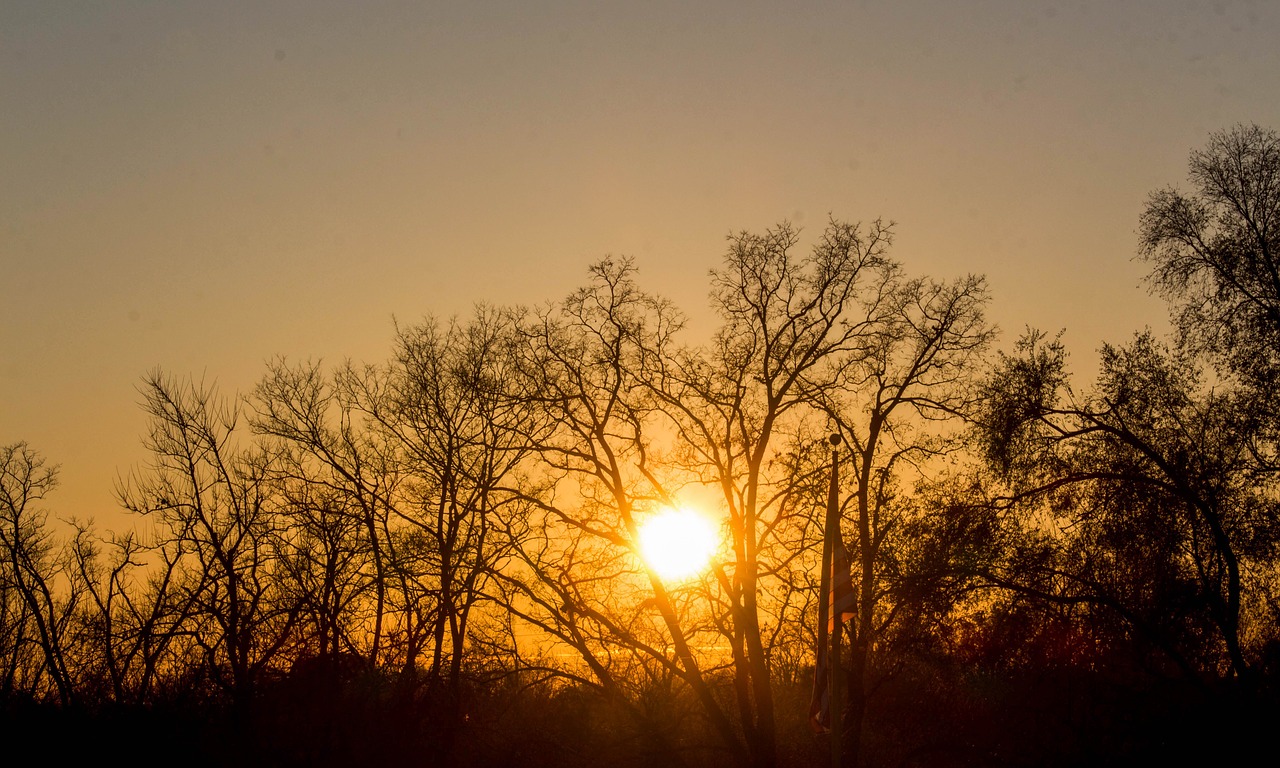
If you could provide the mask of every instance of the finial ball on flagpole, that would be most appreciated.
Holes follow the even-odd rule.
[[[841,443],[842,439],[840,433],[832,433],[828,439],[830,443],[833,447],[837,446]]]

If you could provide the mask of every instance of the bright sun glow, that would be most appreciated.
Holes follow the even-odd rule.
[[[717,547],[718,539],[716,530],[710,521],[693,511],[671,509],[649,518],[642,526],[639,533],[642,554],[647,563],[665,580],[677,580],[690,577],[705,569]]]

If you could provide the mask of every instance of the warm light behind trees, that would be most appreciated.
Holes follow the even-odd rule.
[[[1275,657],[1279,517],[1275,501],[1277,285],[1273,264],[1280,169],[1274,132],[1237,126],[1192,156],[1193,194],[1156,192],[1142,217],[1142,251],[1180,326],[1168,344],[1148,334],[1102,349],[1102,370],[1092,388],[1070,387],[1064,346],[1034,330],[993,359],[984,279],[915,277],[891,256],[892,224],[829,221],[806,248],[795,226],[733,234],[709,283],[718,325],[709,339],[687,339],[680,310],[643,287],[631,259],[606,259],[591,266],[587,283],[556,304],[478,309],[469,318],[398,324],[390,360],[368,365],[273,360],[247,397],[222,397],[214,387],[154,371],[140,385],[151,458],[120,483],[121,504],[140,515],[136,533],[98,532],[88,520],[60,527],[41,506],[57,472],[22,442],[0,449],[0,653],[3,697],[87,707],[231,703],[240,728],[270,703],[304,721],[342,692],[362,691],[369,711],[409,713],[381,733],[428,733],[442,763],[497,699],[563,702],[589,691],[590,711],[614,712],[628,724],[610,736],[666,761],[766,766],[801,761],[806,692],[812,659],[830,432],[843,436],[840,532],[852,559],[858,616],[847,625],[844,755],[858,765],[908,761],[911,716],[970,735],[980,707],[999,708],[984,679],[1015,687],[1050,669],[1122,686],[1134,680],[1193,681],[1196,695],[1225,686],[1263,696]],[[651,522],[687,505],[710,523],[713,556],[690,572],[667,572],[653,552]]]

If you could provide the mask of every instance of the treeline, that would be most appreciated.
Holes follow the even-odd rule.
[[[1140,253],[1175,319],[1176,333],[1105,346],[1096,382],[1073,386],[1059,338],[1030,330],[1006,352],[995,351],[985,280],[915,278],[890,256],[892,224],[831,221],[806,253],[793,226],[733,235],[710,288],[719,325],[710,341],[687,343],[678,309],[640,287],[630,260],[594,264],[588,284],[558,304],[477,310],[470,319],[397,326],[393,358],[375,366],[274,360],[252,392],[239,398],[157,370],[141,383],[149,456],[116,490],[138,526],[120,533],[45,511],[58,471],[25,442],[0,447],[0,689],[7,743],[67,755],[66,729],[85,735],[83,755],[162,753],[211,764],[342,765],[392,761],[431,765],[820,765],[830,748],[808,728],[831,433],[839,433],[841,533],[851,558],[857,613],[846,625],[847,704],[840,729],[847,765],[1073,765],[1224,756],[1260,745],[1275,714],[1280,604],[1276,469],[1280,408],[1280,136],[1257,126],[1235,126],[1190,156],[1190,190],[1152,193],[1140,217]],[[703,576],[668,584],[637,555],[638,530],[650,513],[695,504],[723,518],[721,549]]]

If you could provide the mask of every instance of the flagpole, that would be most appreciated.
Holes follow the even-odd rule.
[[[830,610],[836,612],[831,614],[830,651],[828,666],[830,673],[829,692],[830,700],[831,768],[840,768],[843,740],[843,715],[839,681],[841,620],[834,601],[829,595],[833,595],[835,587],[835,549],[836,537],[840,537],[838,493],[838,460],[841,437],[839,433],[832,433],[829,438],[832,449],[830,480],[824,538],[824,579],[831,591],[824,590],[824,604],[831,602]],[[828,623],[825,619],[820,626],[825,629]]]
[[[829,510],[823,524],[823,546],[820,576],[816,646],[819,658],[818,662],[820,667],[827,667],[821,670],[827,678],[827,694],[829,703],[829,665],[821,665],[821,657],[829,651],[830,640],[828,631],[831,603],[830,595],[833,583],[833,564],[834,554],[832,540],[829,533],[831,524]]]

